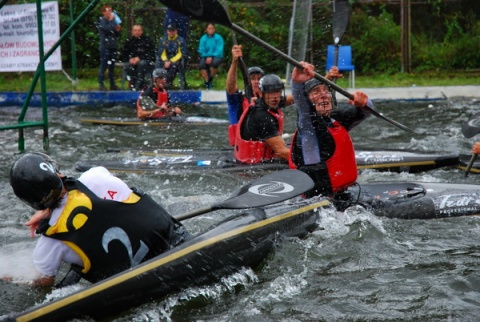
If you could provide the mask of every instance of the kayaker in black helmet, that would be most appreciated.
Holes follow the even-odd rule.
[[[357,169],[354,148],[348,131],[367,118],[370,114],[364,107],[371,103],[365,93],[358,91],[354,92],[354,100],[349,102],[352,106],[337,108],[334,104],[330,88],[317,79],[313,78],[314,72],[314,66],[302,61],[303,71],[295,67],[292,73],[292,93],[297,106],[297,131],[292,146],[292,151],[289,163],[291,168],[297,168],[309,174],[315,182],[315,187],[305,195],[308,197],[321,194],[331,196],[354,184],[357,178]]]
[[[65,176],[59,172],[57,163],[44,153],[29,153],[20,157],[13,165],[10,172],[10,183],[16,196],[30,206],[39,211],[25,224],[31,228],[32,236],[35,231],[41,234],[33,254],[35,267],[38,273],[32,280],[32,286],[52,286],[62,261],[72,266],[65,278],[56,286],[64,286],[76,283],[82,278],[92,282],[97,282],[160,254],[189,239],[190,235],[180,223],[168,214],[166,210],[141,190],[130,188],[121,180],[102,167],[95,167],[85,172],[77,179]]]
[[[237,124],[244,110],[254,103],[262,95],[259,86],[259,81],[265,74],[264,70],[257,66],[252,66],[247,69],[248,83],[243,92],[239,90],[237,82],[238,75],[237,72],[238,66],[240,59],[243,55],[242,50],[242,45],[234,45],[231,50],[232,54],[232,62],[227,73],[226,84],[226,90],[228,113],[230,124],[228,131],[230,145],[235,145],[235,133]],[[294,104],[292,95],[286,95],[284,100],[281,103],[281,108]]]
[[[237,161],[251,164],[268,161],[276,158],[288,160],[289,151],[282,137],[284,118],[283,112],[280,108],[284,95],[284,82],[276,75],[271,74],[263,76],[260,80],[259,87],[262,93],[262,97],[256,100],[255,104],[251,106],[243,112],[236,129],[234,155]]]

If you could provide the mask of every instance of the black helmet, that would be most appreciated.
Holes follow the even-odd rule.
[[[152,72],[152,76],[155,80],[157,78],[161,78],[165,79],[167,76],[167,71],[165,69],[161,68],[157,68]]]
[[[315,87],[319,85],[323,85],[324,83],[319,80],[315,78],[312,78],[304,83],[304,92],[307,94]]]
[[[259,67],[255,66],[248,68],[247,72],[248,76],[252,75],[253,74],[261,74],[263,76],[265,75],[264,71]]]
[[[272,74],[271,74],[263,76],[260,80],[259,85],[261,92],[266,93],[282,91],[284,90],[284,83],[280,78],[279,76]]]
[[[53,207],[57,202],[63,190],[63,184],[61,179],[57,174],[57,163],[48,156],[42,153],[28,153],[19,158],[12,166],[10,173],[10,183],[16,196],[36,210],[40,210]]]

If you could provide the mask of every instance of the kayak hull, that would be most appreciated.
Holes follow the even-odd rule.
[[[79,161],[74,165],[77,171],[83,172],[94,166],[103,166],[111,171],[120,172],[135,172],[168,171],[172,170],[201,171],[246,172],[280,170],[288,168],[288,163],[279,160],[255,164],[243,164],[238,162],[233,158],[233,149],[213,150],[160,150],[143,151],[144,156],[132,158],[121,158],[117,160],[101,160]],[[456,166],[459,162],[459,156],[455,154],[432,154],[385,150],[387,151],[356,151],[357,166],[358,170],[373,169],[380,171],[401,172],[414,173],[447,166]]]
[[[480,214],[480,186],[469,184],[437,183],[409,182],[394,182],[390,183],[373,183],[354,186],[348,189],[348,193],[351,198],[348,202],[336,201],[337,208],[345,208],[350,205],[356,203],[364,206],[378,216],[403,219],[432,219],[449,218],[463,216],[471,216]]]
[[[282,237],[302,237],[316,228],[319,209],[331,204],[325,199],[317,198],[314,202],[305,200],[260,208],[254,208],[227,219],[179,246],[142,264],[53,302],[38,306],[9,318],[13,321],[64,321],[71,318],[89,317],[96,319],[107,317],[143,303],[157,299],[173,291],[215,280],[242,267],[257,267],[273,250]]]
[[[229,121],[222,119],[198,116],[180,116],[167,116],[162,118],[156,119],[146,120],[142,120],[135,118],[84,118],[80,119],[80,122],[83,123],[95,125],[104,125],[127,126],[168,126],[178,124],[210,125],[213,124],[227,124]]]
[[[142,264],[53,302],[38,306],[10,317],[11,321],[62,321],[70,318],[89,317],[97,319],[113,315],[132,307],[157,299],[179,289],[216,280],[242,267],[255,267],[262,263],[283,237],[302,237],[316,228],[321,209],[333,205],[342,210],[355,205],[363,206],[377,216],[402,219],[437,219],[476,215],[480,215],[480,186],[467,184],[408,182],[389,182],[385,183],[367,183],[350,187],[342,197],[329,200],[318,197],[307,199],[296,198],[284,203],[260,208],[253,208],[228,218],[179,246]]]

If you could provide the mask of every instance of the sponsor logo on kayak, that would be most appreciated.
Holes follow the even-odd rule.
[[[400,155],[396,154],[385,155],[372,152],[360,152],[356,154],[356,158],[359,159],[363,159],[364,162],[368,164],[369,163],[376,163],[393,162],[397,162],[404,161],[404,157]]]
[[[440,214],[455,215],[455,214],[462,215],[466,215],[469,213],[475,213],[480,211],[480,197],[475,194],[455,194],[449,195],[439,196],[435,201],[436,207]]]
[[[135,164],[155,166],[161,164],[174,164],[189,163],[194,162],[193,157],[193,155],[184,155],[182,156],[176,156],[162,157],[150,158],[144,159],[146,158],[128,160],[124,160],[123,164]],[[207,165],[205,164],[198,164],[201,165]]]
[[[269,197],[277,197],[282,194],[288,193],[294,190],[294,187],[288,183],[276,181],[272,181],[268,183],[256,185],[249,188],[249,192],[250,192],[257,195]]]

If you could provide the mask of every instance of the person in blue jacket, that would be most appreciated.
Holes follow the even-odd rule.
[[[121,25],[121,21],[117,14],[112,9],[111,5],[104,5],[101,10],[102,14],[97,25],[100,41],[99,47],[100,55],[100,66],[98,76],[99,90],[103,91],[107,90],[104,83],[105,72],[108,68],[108,73],[110,85],[110,90],[119,90],[115,83],[114,72],[115,62],[118,55],[118,38],[120,35]]]
[[[209,23],[206,28],[206,33],[200,38],[199,43],[198,52],[200,57],[199,66],[200,71],[203,78],[205,82],[204,84],[207,89],[213,89],[212,80],[216,75],[219,67],[223,61],[224,53],[224,40],[222,36],[216,32],[215,26],[213,23]]]

